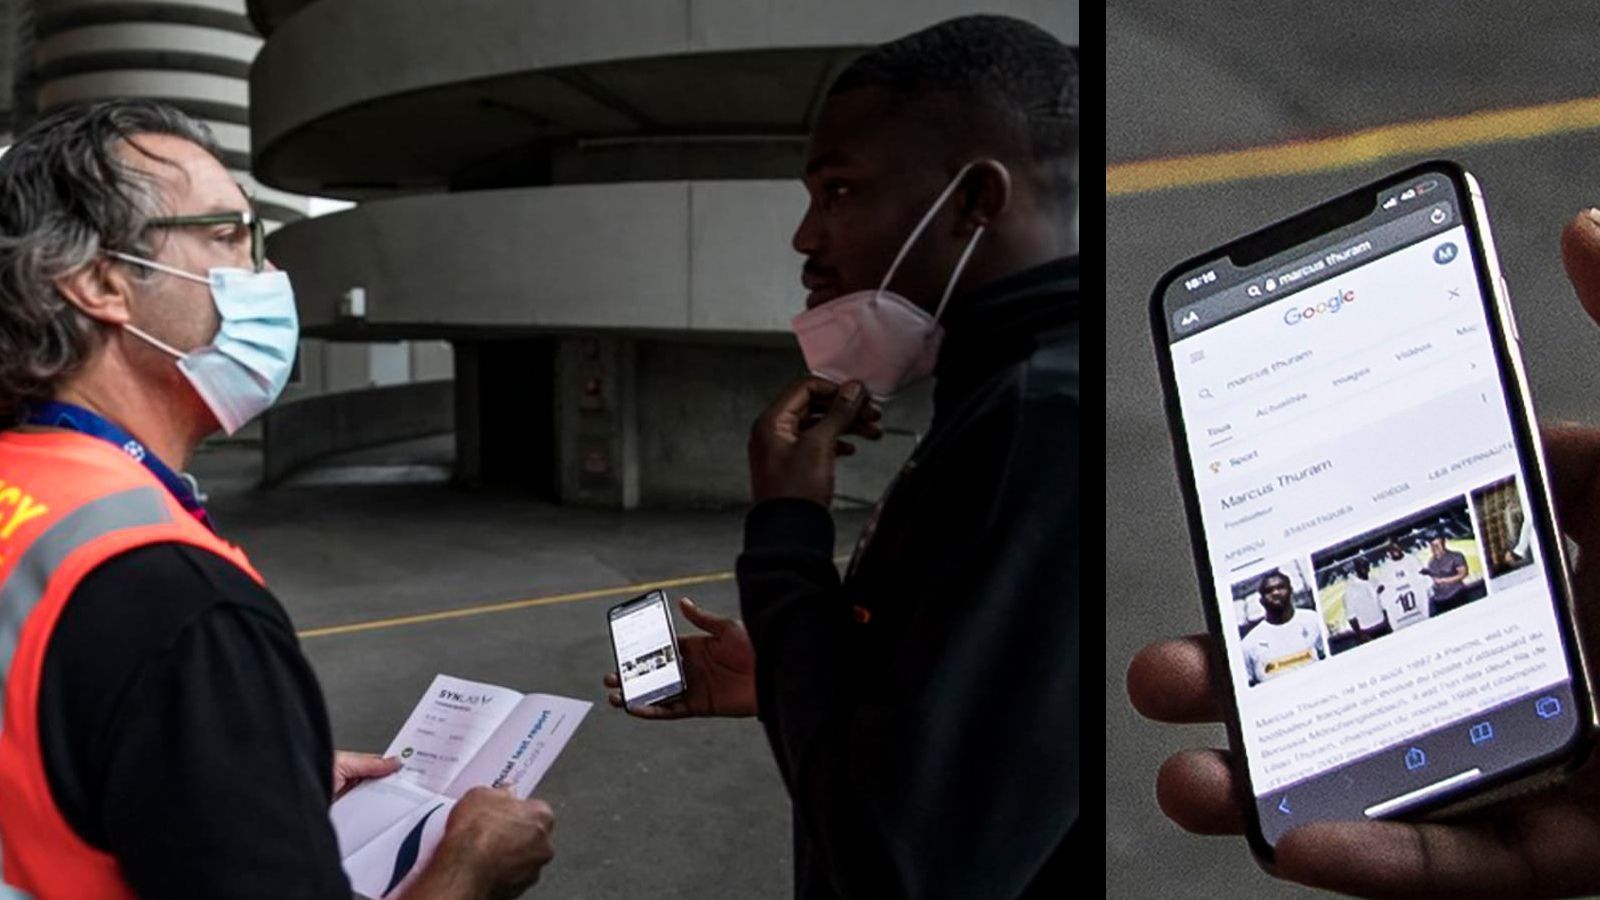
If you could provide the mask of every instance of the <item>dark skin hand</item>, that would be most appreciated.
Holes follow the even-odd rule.
[[[749,447],[754,499],[803,498],[827,506],[832,499],[835,460],[853,453],[856,447],[841,439],[848,434],[874,440],[882,436],[880,410],[871,404],[860,384],[853,381],[842,388],[816,376],[805,376],[792,383],[754,425]],[[685,673],[686,691],[681,698],[653,705],[624,707],[631,715],[649,720],[710,716],[742,717],[756,715],[754,649],[741,621],[716,615],[683,598],[679,606],[685,617],[706,634],[685,637],[678,642]],[[617,672],[604,676],[609,704],[624,709]]]
[[[754,502],[783,498],[807,499],[826,507],[832,502],[836,459],[853,453],[855,448],[841,438],[850,434],[877,440],[882,434],[864,388],[859,382],[849,382],[841,386],[809,374],[791,383],[754,424],[748,448]],[[814,411],[821,406],[827,409],[819,418]]]
[[[1273,875],[1315,887],[1377,898],[1534,898],[1583,896],[1600,892],[1600,758],[1597,754],[1567,783],[1444,823],[1369,822],[1312,824],[1292,831],[1277,844]],[[1600,428],[1565,425],[1543,430],[1548,474],[1563,530],[1581,547],[1574,582],[1578,606],[1580,639],[1592,659],[1600,649]],[[1126,677],[1130,698],[1141,714],[1163,723],[1220,722],[1223,707],[1212,687],[1226,680],[1212,672],[1209,636],[1195,635],[1148,645],[1133,660]],[[1156,796],[1162,811],[1180,826],[1199,835],[1238,835],[1245,829],[1245,814],[1227,750],[1190,749],[1169,757],[1156,775]],[[1562,236],[1566,270],[1586,311],[1600,323],[1600,213],[1585,212],[1570,222]]]
[[[876,441],[883,433],[880,424],[882,416],[881,408],[870,398],[846,433]],[[826,415],[832,403],[832,395],[819,392],[813,394],[810,406],[802,418],[800,425],[802,431],[807,430],[821,421]],[[840,441],[836,447],[839,456],[852,455],[857,449],[848,442]]]
[[[711,716],[738,717],[753,716],[757,713],[755,682],[755,653],[743,623],[737,619],[719,616],[702,609],[687,598],[681,598],[679,607],[684,616],[706,634],[682,637],[679,641],[679,655],[684,667],[685,695],[670,701],[653,705],[625,707],[630,714],[644,719],[670,719]],[[608,701],[614,708],[624,708],[618,675],[613,671],[604,677]]]

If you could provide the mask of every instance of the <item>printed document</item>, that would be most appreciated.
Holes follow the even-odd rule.
[[[453,806],[473,786],[510,787],[520,799],[530,795],[589,711],[591,703],[545,694],[525,694],[506,688],[438,674],[384,755],[400,757],[404,768],[389,776],[357,785],[333,805],[331,815],[345,869],[357,893],[380,899],[399,895],[431,859]]]

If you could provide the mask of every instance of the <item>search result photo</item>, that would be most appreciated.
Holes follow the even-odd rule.
[[[629,681],[670,665],[676,658],[675,647],[669,643],[632,660],[624,661],[621,666],[620,678],[624,681]]]
[[[1534,564],[1536,551],[1531,517],[1527,515],[1517,477],[1513,476],[1473,491],[1471,495],[1475,513],[1482,530],[1490,588],[1496,591],[1503,590],[1521,582],[1540,577]]]
[[[1240,651],[1249,684],[1253,686],[1314,664],[1328,656],[1321,618],[1318,613],[1308,569],[1303,559],[1292,559],[1234,584],[1232,590],[1235,621],[1241,632]]]
[[[1487,593],[1483,556],[1465,496],[1458,496],[1371,530],[1313,554],[1318,599],[1332,654],[1343,653],[1483,598]]]

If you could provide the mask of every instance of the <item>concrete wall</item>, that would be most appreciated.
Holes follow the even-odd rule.
[[[278,404],[264,415],[261,426],[264,440],[263,482],[271,486],[294,470],[330,454],[448,432],[454,427],[454,384],[450,381],[432,381],[350,392],[332,393]]]
[[[273,28],[251,71],[251,133],[258,176],[276,188],[364,201],[357,209],[294,224],[273,234],[269,254],[294,277],[306,333],[328,341],[449,340],[455,343],[458,386],[458,477],[510,484],[554,458],[554,470],[530,486],[567,502],[620,506],[743,503],[748,497],[743,451],[751,421],[803,367],[787,325],[802,307],[801,258],[790,245],[807,200],[797,177],[808,132],[832,78],[862,50],[949,18],[979,12],[1011,14],[1076,43],[1079,11],[1075,0],[897,0],[863,5],[852,0],[483,0],[464,12],[455,5],[364,0],[272,1],[261,15]],[[839,493],[872,500],[911,449],[901,436],[843,465]],[[925,392],[895,406],[890,422],[916,429],[929,411]],[[342,310],[341,297],[358,286],[366,298],[362,315]],[[495,423],[508,418],[540,424],[526,434],[511,434]],[[323,354],[328,377],[339,379],[340,359]],[[479,410],[522,409],[521,417],[478,415]],[[524,459],[506,455],[503,445],[533,447]]]
[[[453,357],[451,345],[443,341],[407,341],[410,355],[410,379],[418,381],[425,381],[450,378],[453,371]]]
[[[586,336],[561,340],[555,359],[554,412],[558,499],[569,505],[630,509],[640,506],[641,465],[636,341],[625,337]]]
[[[790,382],[805,372],[801,356],[794,347],[654,339],[598,333],[551,338],[465,342],[457,352],[457,479],[460,484],[507,489],[575,506],[630,509],[637,507],[738,507],[750,501],[746,445],[753,422]],[[843,507],[871,504],[908,456],[931,414],[931,386],[919,385],[885,409],[886,436],[879,442],[858,441],[859,453],[841,461],[837,473],[835,502]],[[540,475],[552,461],[551,477]]]
[[[414,337],[451,327],[604,328],[780,332],[802,307],[801,259],[790,247],[790,238],[805,208],[805,193],[797,181],[731,181],[559,186],[412,197],[368,202],[346,211],[307,220],[273,234],[268,242],[273,260],[293,275],[302,325],[312,335],[358,338],[368,326],[405,326]],[[341,319],[338,305],[345,290],[365,287],[367,312],[360,323]]]
[[[299,351],[299,379],[287,384],[281,401],[290,402],[326,392],[350,391],[408,381],[428,381],[451,378],[453,374],[452,347],[447,341],[339,342],[312,338],[302,338]]]
[[[685,343],[673,341],[641,341],[636,348],[636,386],[639,441],[640,501],[643,506],[733,506],[749,502],[747,443],[751,425],[788,383],[805,371],[798,349]],[[911,452],[913,437],[890,433],[879,442],[857,441],[860,453],[840,462],[835,491],[844,505],[874,500]],[[931,412],[931,392],[926,384],[893,401],[884,412],[887,427],[910,430],[924,429]]]

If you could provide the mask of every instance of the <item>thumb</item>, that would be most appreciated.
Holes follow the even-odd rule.
[[[1564,266],[1580,302],[1591,318],[1600,324],[1600,210],[1590,209],[1576,215],[1564,229],[1561,241]]]
[[[339,767],[347,776],[357,778],[370,778],[389,774],[401,767],[401,760],[396,757],[381,757],[374,754],[363,754],[347,753],[341,755],[338,760]]]
[[[856,418],[865,400],[866,393],[862,384],[857,381],[849,381],[842,386],[833,399],[828,411],[818,423],[806,432],[806,437],[819,441],[825,441],[830,446],[847,431]]]
[[[686,618],[693,624],[709,634],[716,635],[726,630],[733,620],[710,612],[700,607],[688,598],[680,598],[680,608]]]

